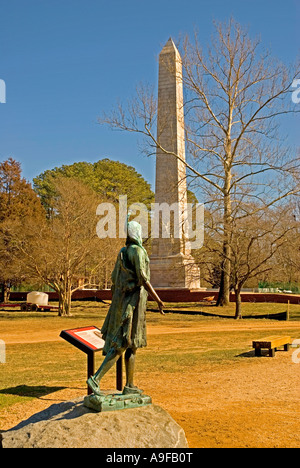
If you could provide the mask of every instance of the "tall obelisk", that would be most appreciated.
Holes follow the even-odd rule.
[[[170,207],[177,207],[178,212],[171,212],[170,223],[171,236],[163,236],[162,214],[160,218],[159,237],[152,240],[151,271],[151,282],[155,287],[196,289],[200,287],[200,272],[190,252],[187,248],[185,241],[184,225],[181,217],[187,200],[186,177],[184,124],[182,65],[180,54],[171,38],[170,38],[159,55],[158,107],[157,133],[156,170],[155,204],[166,204]]]

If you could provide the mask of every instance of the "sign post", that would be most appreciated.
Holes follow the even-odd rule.
[[[95,374],[95,353],[103,349],[105,341],[102,338],[101,330],[94,326],[88,326],[86,327],[76,328],[74,329],[64,330],[60,333],[60,337],[64,339],[68,342],[87,354],[87,378]],[[123,377],[122,373],[123,361],[122,355],[117,362],[116,367],[116,386],[117,390],[122,390],[123,384]],[[91,389],[88,386],[88,394],[92,393]]]

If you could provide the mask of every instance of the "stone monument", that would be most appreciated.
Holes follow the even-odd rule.
[[[160,216],[159,223],[159,237],[152,239],[152,254],[150,258],[151,274],[151,282],[155,288],[175,288],[200,289],[200,271],[192,256],[186,240],[182,215],[187,202],[185,151],[184,119],[183,98],[182,64],[179,52],[171,38],[170,38],[161,52],[159,58],[158,107],[157,134],[156,169],[155,201],[156,205],[166,204],[170,207],[175,207],[175,211],[170,211],[170,236],[162,236],[163,227],[161,214],[156,213],[156,217]]]

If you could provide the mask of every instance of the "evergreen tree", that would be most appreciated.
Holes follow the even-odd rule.
[[[22,265],[20,253],[17,248],[15,241],[17,233],[20,229],[24,229],[25,224],[31,225],[37,224],[43,220],[45,216],[45,212],[37,195],[32,188],[31,184],[22,177],[20,163],[11,158],[0,163],[0,267],[1,301],[6,302],[9,298],[10,290],[12,286],[20,283],[26,279],[26,274]]]
[[[150,205],[154,200],[154,195],[149,184],[144,179],[134,168],[123,163],[107,159],[103,159],[95,163],[80,162],[69,165],[64,165],[45,172],[34,178],[34,188],[40,197],[47,211],[51,214],[52,205],[57,195],[55,187],[55,179],[60,176],[78,179],[94,190],[97,194],[114,203],[118,203],[119,196],[123,195],[127,195],[128,205],[137,202],[144,203],[150,210]]]

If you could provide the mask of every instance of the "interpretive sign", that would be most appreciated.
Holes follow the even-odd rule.
[[[76,347],[80,350],[87,354],[87,378],[95,374],[95,360],[94,356],[95,352],[101,351],[103,349],[105,341],[102,338],[101,330],[95,326],[88,326],[72,329],[64,330],[60,333],[60,337],[67,341]],[[123,360],[122,355],[116,363],[116,370],[117,374],[116,379],[116,386],[117,390],[122,390],[123,385],[122,372],[122,364]],[[92,393],[88,387],[88,394]]]
[[[87,353],[92,352],[96,352],[102,350],[104,346],[104,342],[100,329],[94,326],[87,326],[89,327],[84,327],[67,330],[63,330],[60,335],[64,339],[72,344],[78,348],[82,351]]]

